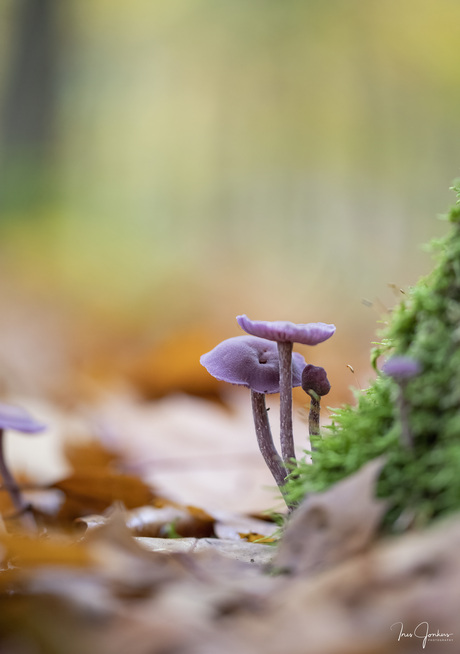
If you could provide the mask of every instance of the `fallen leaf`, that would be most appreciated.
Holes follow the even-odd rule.
[[[143,396],[148,399],[156,398],[176,392],[180,392],[217,398],[220,393],[222,386],[201,367],[196,365],[200,355],[213,347],[218,337],[204,325],[188,326],[186,328],[173,332],[160,342],[127,348],[120,357],[120,349],[111,352],[105,361],[95,362],[106,371],[114,369],[128,379]]]
[[[220,630],[206,639],[209,650],[221,653],[242,652],[249,654],[306,654],[389,654],[393,652],[404,654],[458,654],[459,648],[457,624],[460,607],[460,521],[458,516],[425,532],[407,534],[374,544],[364,552],[314,576],[297,575],[276,578],[281,582],[270,590],[270,600],[261,611],[219,623]],[[423,636],[428,631],[431,635],[423,647]],[[401,627],[408,636],[399,638]]]
[[[80,542],[74,542],[62,537],[36,537],[17,534],[13,535],[1,534],[0,539],[0,547],[2,551],[2,558],[4,563],[8,562],[17,567],[26,568],[46,566],[84,567],[90,565],[93,561],[86,545]]]
[[[179,537],[189,537],[202,538],[214,535],[213,527],[214,519],[203,510],[196,507],[183,507],[179,505],[172,504],[158,507],[149,505],[136,508],[129,511],[123,511],[123,518],[130,533],[135,536],[146,537],[174,538]],[[78,518],[75,522],[86,525],[88,532],[105,525],[111,519],[112,507],[108,509],[108,515],[89,515]]]
[[[69,440],[64,443],[64,454],[73,471],[78,471],[85,470],[89,468],[99,468],[107,469],[114,463],[120,460],[121,456],[120,454],[107,448],[104,444],[97,440],[87,440],[84,442],[77,442],[73,440]]]
[[[49,486],[61,490],[65,495],[65,500],[59,512],[59,518],[63,520],[73,520],[86,514],[101,513],[116,502],[121,502],[127,509],[146,505],[153,499],[154,495],[150,487],[136,476],[96,467],[73,473],[68,477]]]
[[[255,543],[253,542],[260,543],[272,543],[276,542],[276,539],[270,537],[266,537],[260,534],[252,532],[242,533],[244,532],[239,532],[240,538],[248,542]]]
[[[213,516],[202,508],[191,505],[188,505],[185,507],[191,516],[198,520],[206,522],[215,522]]]
[[[227,540],[208,538],[199,539],[191,538],[168,539],[146,538],[136,538],[137,542],[150,551],[160,551],[166,553],[178,552],[189,553],[197,553],[212,550],[221,554],[224,556],[244,562],[259,565],[265,565],[271,562],[274,554],[274,548],[267,544],[253,543],[242,541]]]
[[[92,555],[99,563],[99,570],[94,573],[101,575],[110,583],[118,594],[122,588],[124,595],[133,595],[148,592],[157,584],[172,581],[182,576],[184,570],[170,559],[162,558],[160,554],[155,554],[140,546],[138,539],[134,538],[126,525],[125,512],[116,506],[110,516],[100,528],[89,532],[84,539]]]
[[[277,525],[273,522],[256,517],[222,511],[218,511],[213,514],[216,520],[214,527],[214,532],[219,538],[226,539],[232,539],[239,540],[241,537],[240,533],[254,534],[258,534],[260,538],[268,538],[271,543],[273,535],[279,530]]]
[[[102,654],[101,650],[94,648],[94,639],[97,629],[95,620],[90,621],[83,619],[83,611],[75,612],[75,607],[58,595],[54,594],[28,594],[7,592],[0,595],[0,652],[7,654],[50,654],[80,654],[84,652],[98,652]]]
[[[379,457],[366,464],[354,474],[339,482],[324,492],[308,496],[294,512],[287,526],[274,563],[277,568],[300,574],[313,573],[335,564],[364,550],[374,539],[382,517],[387,508],[387,503],[375,498],[375,483],[385,463],[384,457]]]
[[[122,453],[123,470],[138,475],[161,493],[183,505],[200,506],[213,513],[217,511],[252,512],[276,505],[281,497],[257,447],[249,399],[246,389],[231,388],[229,399],[230,410],[211,402],[183,395],[170,396],[154,402],[143,402],[129,394],[109,394],[104,402],[99,404],[92,419],[109,434],[113,448]],[[273,423],[278,419],[277,408],[272,402]]]
[[[196,507],[183,507],[177,506],[167,506],[159,508],[151,506],[140,507],[128,513],[126,519],[126,524],[133,534],[137,536],[164,537],[192,537],[201,538],[214,535],[213,527],[214,519],[203,510]]]

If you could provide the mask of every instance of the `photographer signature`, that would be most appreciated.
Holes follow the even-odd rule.
[[[425,621],[418,624],[412,632],[404,632],[404,626],[402,622],[396,622],[391,625],[390,629],[393,630],[393,628],[399,626],[398,642],[403,638],[411,638],[413,637],[422,639],[422,648],[425,648],[428,640],[442,640],[449,641],[453,640],[453,633],[443,633],[438,630],[435,632],[430,632],[428,622]]]

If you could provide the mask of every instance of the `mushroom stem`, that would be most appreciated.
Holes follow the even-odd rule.
[[[401,424],[401,440],[402,444],[406,449],[411,450],[413,449],[413,439],[409,423],[409,407],[405,398],[405,383],[401,381],[398,384],[398,392],[396,398],[396,403],[398,408]]]
[[[278,342],[278,343],[280,382],[280,429],[281,451],[283,460],[285,464],[296,462],[293,435],[292,410],[292,358],[293,342]]]
[[[317,447],[313,446],[312,437],[320,436],[320,396],[311,389],[308,393],[311,399],[309,415],[309,427],[310,445],[311,451],[315,451]]]
[[[274,444],[269,423],[265,399],[266,394],[251,390],[251,398],[254,421],[258,445],[264,459],[278,486],[282,493],[285,482],[286,476],[286,471]]]
[[[36,524],[32,514],[28,512],[29,507],[23,497],[19,488],[6,463],[4,453],[4,430],[0,428],[0,475],[3,481],[3,487],[9,494],[13,505],[20,517],[23,527],[29,530],[36,530]]]

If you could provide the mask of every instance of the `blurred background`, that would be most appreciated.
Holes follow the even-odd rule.
[[[0,390],[49,396],[68,404],[125,379],[146,400],[177,392],[212,397],[223,391],[198,363],[199,356],[223,339],[241,333],[234,317],[243,312],[253,319],[334,322],[337,335],[317,348],[299,348],[310,362],[327,366],[332,384],[330,405],[352,400],[351,387],[364,388],[372,375],[368,362],[378,323],[404,290],[432,268],[432,260],[420,246],[447,229],[436,217],[455,200],[448,187],[459,172],[460,56],[460,3],[450,0],[432,3],[415,0],[328,0],[231,0],[131,0],[3,0],[0,7]]]

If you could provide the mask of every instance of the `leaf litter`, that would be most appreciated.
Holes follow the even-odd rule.
[[[392,625],[401,622],[410,634],[424,620],[434,632],[454,633],[460,607],[460,520],[455,517],[426,531],[382,539],[378,529],[386,505],[375,497],[375,483],[383,464],[380,458],[322,494],[311,495],[294,511],[283,530],[270,518],[207,507],[206,501],[185,503],[170,498],[163,485],[155,485],[155,468],[150,479],[141,467],[130,466],[129,453],[118,446],[121,438],[105,431],[87,442],[64,441],[65,474],[46,483],[38,483],[26,474],[17,475],[40,527],[37,536],[22,532],[4,492],[0,496],[0,652],[8,654],[79,654],[86,652],[118,654],[260,654],[383,654],[393,650],[410,654],[421,651],[420,638],[399,638]],[[459,651],[454,638],[426,643],[431,652]],[[144,414],[127,401],[126,413],[136,418],[132,432],[141,431]],[[196,431],[210,418],[202,401],[203,424],[196,411]],[[140,462],[148,434],[140,440],[136,455]],[[186,415],[191,406],[178,403]]]
[[[381,539],[378,526],[387,505],[375,497],[375,484],[385,461],[378,458],[327,491],[306,498],[288,520],[283,533],[274,522],[254,516],[210,511],[195,506],[183,506],[157,494],[140,479],[127,481],[120,458],[98,443],[71,448],[69,459],[72,472],[68,477],[49,486],[49,492],[58,490],[65,497],[54,516],[36,511],[41,534],[33,536],[21,532],[10,519],[0,535],[0,651],[15,654],[27,652],[70,654],[93,651],[103,654],[212,654],[259,654],[305,654],[383,654],[396,648],[405,654],[420,651],[421,639],[399,638],[392,625],[402,623],[411,634],[423,620],[436,632],[453,634],[460,605],[460,520],[456,517],[424,532]],[[455,636],[430,643],[432,652],[456,652]],[[272,544],[260,542],[258,537],[276,541]]]

